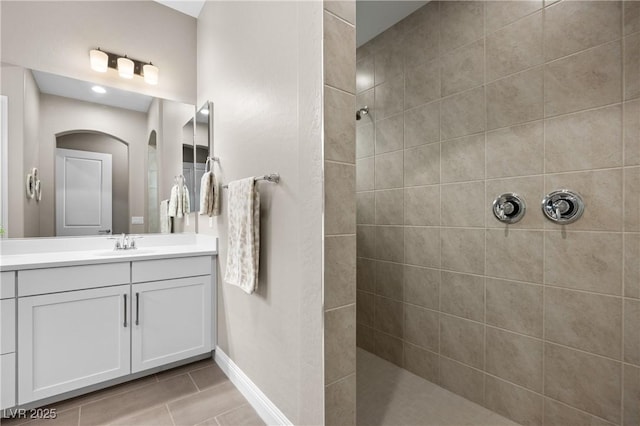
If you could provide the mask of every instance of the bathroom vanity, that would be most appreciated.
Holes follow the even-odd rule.
[[[0,262],[0,362],[0,408],[35,407],[136,378],[198,359],[210,357],[215,345],[216,269],[217,239],[200,235],[148,235],[136,250],[113,250],[113,242],[103,238],[68,238],[3,241]]]

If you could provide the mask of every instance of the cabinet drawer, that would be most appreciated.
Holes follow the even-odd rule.
[[[12,298],[15,297],[15,271],[9,271],[5,272],[0,272],[0,299]]]
[[[5,409],[10,408],[16,405],[16,397],[15,393],[16,389],[16,370],[15,353],[3,355],[0,356],[0,409]]]
[[[196,257],[179,258],[169,259],[153,260],[133,262],[132,267],[132,283],[143,282],[165,280],[186,277],[206,275],[210,275],[212,271],[212,256],[198,256]]]
[[[110,286],[129,283],[130,269],[128,262],[119,263],[92,265],[65,267],[18,271],[18,297],[60,292]]]
[[[15,322],[16,314],[16,299],[6,299],[0,301],[0,354],[5,354],[15,352],[15,338],[16,326]]]

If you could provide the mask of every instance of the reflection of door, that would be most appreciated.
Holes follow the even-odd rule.
[[[112,155],[108,154],[64,149],[56,149],[56,236],[92,235],[105,234],[111,233],[112,225]]]

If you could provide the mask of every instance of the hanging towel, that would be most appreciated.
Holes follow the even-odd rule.
[[[171,233],[171,220],[169,216],[169,200],[163,200],[160,204],[160,228],[161,226],[160,233]]]
[[[229,218],[227,263],[224,280],[229,284],[238,286],[248,294],[254,293],[258,286],[260,235],[260,200],[254,178],[252,177],[237,181],[229,182],[228,214]]]
[[[168,209],[169,213],[169,217],[174,217],[181,218],[186,215],[190,212],[190,201],[188,189],[185,185],[177,185],[177,184],[172,187],[170,196]]]
[[[178,213],[179,194],[178,185],[174,185],[171,190],[170,195],[168,206],[168,216],[171,217],[176,217]]]
[[[210,217],[219,215],[219,190],[216,175],[212,172],[207,172],[202,175],[200,190],[200,206],[199,215],[207,215]]]

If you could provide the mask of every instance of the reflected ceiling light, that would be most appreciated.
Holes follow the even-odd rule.
[[[209,110],[207,109],[203,109],[199,112],[204,115],[208,115],[209,114]]]
[[[153,85],[157,85],[159,81],[159,68],[150,62],[145,62],[130,58],[125,55],[121,55],[105,51],[98,48],[90,50],[90,64],[92,69],[99,72],[105,72],[110,68],[117,70],[121,78],[132,79],[136,75],[142,77],[147,84]]]
[[[104,87],[95,85],[97,86],[95,86],[92,87],[92,91],[96,92],[94,93],[104,94],[106,93],[106,89]]]
[[[92,69],[98,72],[106,72],[108,68],[109,57],[107,53],[104,52],[99,49],[90,50],[90,63]]]

